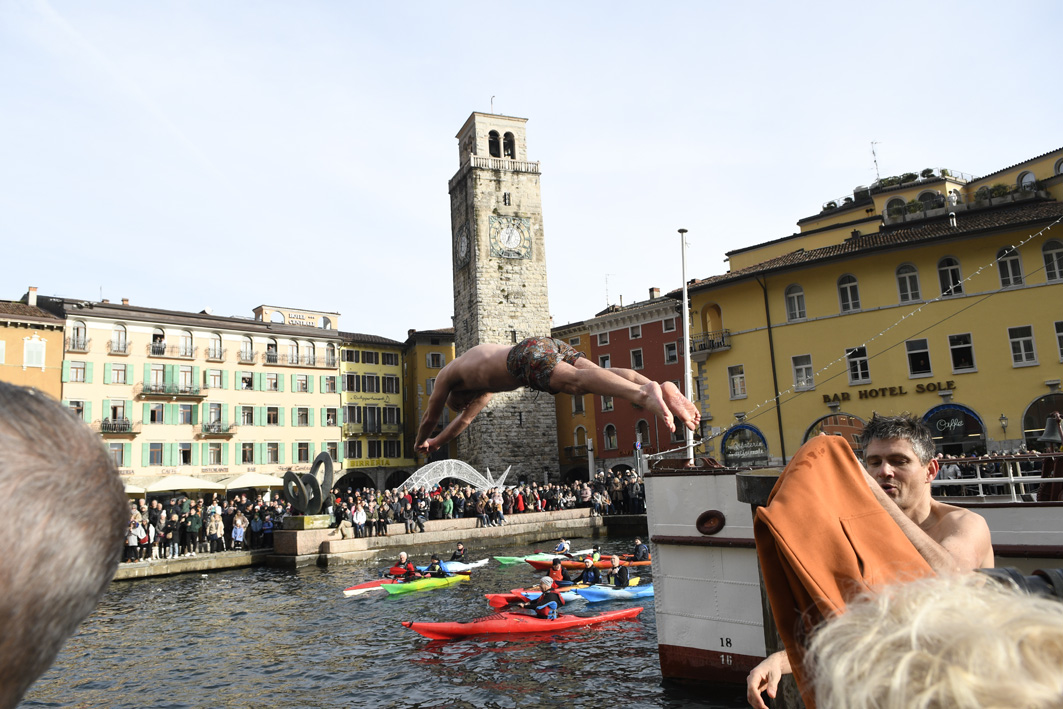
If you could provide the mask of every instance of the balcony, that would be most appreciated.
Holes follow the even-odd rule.
[[[280,364],[280,355],[274,350],[267,350],[263,356],[263,364]]]
[[[146,398],[155,397],[175,397],[202,398],[207,395],[199,385],[193,384],[155,383],[142,383],[135,388],[135,395]]]
[[[244,364],[249,364],[254,363],[257,354],[253,351],[247,350],[242,350],[239,352],[238,359],[239,363]]]
[[[186,344],[176,345],[168,345],[164,342],[152,342],[147,347],[147,352],[149,356],[156,357],[164,357],[184,359],[193,359],[196,355],[198,348]]]
[[[134,424],[130,419],[124,418],[113,419],[107,418],[93,424],[91,427],[103,436],[116,435],[134,435],[140,432],[141,423]]]
[[[731,348],[730,337],[730,331],[726,329],[698,334],[691,337],[690,345],[690,349],[692,357],[695,361],[704,361],[710,353],[728,350]]]
[[[227,355],[227,349],[211,347],[206,350],[206,359],[209,361],[224,361]]]
[[[65,346],[66,352],[73,352],[84,353],[88,352],[91,340],[84,337],[70,337],[66,339]]]
[[[116,340],[112,340],[108,342],[108,353],[116,355],[129,355],[129,345],[127,341],[123,340],[120,341]]]
[[[353,423],[343,424],[342,431],[342,437],[347,438],[356,437],[362,433],[362,424]]]
[[[237,427],[236,424],[223,423],[219,421],[201,423],[199,430],[200,435],[204,437],[231,437],[235,432]]]
[[[379,432],[384,434],[395,435],[402,433],[402,425],[397,423],[387,423],[380,425]]]
[[[587,456],[587,445],[580,445],[578,446],[565,446],[564,451],[565,457],[570,460],[585,460]]]
[[[335,368],[338,364],[338,359],[334,356],[326,356],[324,362],[324,366],[330,368]]]

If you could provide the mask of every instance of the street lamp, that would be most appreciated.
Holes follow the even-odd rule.
[[[1001,414],[998,420],[1002,428],[1006,437],[1007,426],[1008,428],[1009,421],[1006,415]]]

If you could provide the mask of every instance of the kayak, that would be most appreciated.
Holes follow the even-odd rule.
[[[360,595],[369,591],[378,590],[383,590],[383,586],[389,584],[402,583],[401,579],[382,578],[366,582],[344,589],[344,595],[349,597]]]
[[[642,586],[636,586],[618,590],[611,586],[597,585],[579,589],[575,592],[589,602],[596,602],[612,600],[622,600],[649,597],[654,595],[653,583]]]
[[[552,632],[606,622],[635,618],[643,610],[641,606],[597,613],[592,615],[560,614],[552,620],[522,613],[507,612],[499,613],[465,622],[423,622],[405,621],[401,624],[426,637],[433,639],[455,639],[468,636],[480,635],[537,633]]]
[[[393,595],[448,586],[468,579],[469,575],[454,575],[454,576],[439,578],[424,578],[398,584],[386,585],[382,587],[390,594]]]
[[[545,571],[550,569],[552,565],[552,560],[541,560],[527,559],[526,563],[530,564],[535,570]],[[560,566],[565,569],[582,569],[586,565],[580,560],[571,560],[563,559]],[[651,565],[652,561],[633,561],[621,559],[620,566],[647,566]],[[593,565],[600,569],[605,569],[611,567],[611,562],[607,556],[602,556],[604,557]]]
[[[454,573],[462,571],[468,571],[474,568],[478,568],[484,566],[489,562],[489,558],[485,558],[474,562],[468,563],[453,561],[444,561],[440,563],[444,571],[450,573]],[[429,566],[416,566],[419,571],[425,571]]]
[[[494,559],[504,565],[516,564],[529,559],[544,560],[551,560],[556,557],[564,559],[566,558],[564,554],[554,552],[550,553],[538,552],[534,554],[522,556],[496,556]],[[587,549],[569,553],[573,556],[591,554],[593,549]]]
[[[536,598],[542,592],[539,586],[520,589],[513,589],[508,593],[504,593],[484,594],[490,605],[495,608],[501,608],[511,603],[520,603],[531,597],[529,594],[534,594]],[[581,588],[590,588],[585,584],[571,584],[571,585],[560,587],[565,591],[575,591]],[[629,586],[637,586],[640,582],[640,577],[634,576],[629,579]],[[574,600],[566,596],[562,595],[565,601]]]

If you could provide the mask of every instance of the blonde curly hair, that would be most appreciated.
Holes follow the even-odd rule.
[[[936,577],[881,589],[850,603],[844,614],[825,623],[813,634],[805,660],[818,704],[821,709],[970,709],[1032,707],[1063,707],[1063,602],[1026,594],[1010,585],[991,581],[979,573],[954,577]]]

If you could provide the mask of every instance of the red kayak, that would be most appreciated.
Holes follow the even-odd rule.
[[[544,571],[549,570],[552,565],[552,560],[540,560],[526,559],[525,561],[537,570]],[[582,560],[561,560],[561,567],[570,570],[586,568]],[[621,559],[620,566],[648,566],[652,563],[650,560],[644,561],[633,561]],[[594,564],[598,569],[605,569],[611,567],[611,562],[607,556],[603,556],[599,561]]]
[[[476,635],[547,633],[605,622],[635,618],[644,608],[633,607],[599,613],[592,615],[559,614],[555,619],[551,620],[521,613],[504,612],[465,622],[423,622],[405,621],[401,624],[430,639],[444,640]]]

